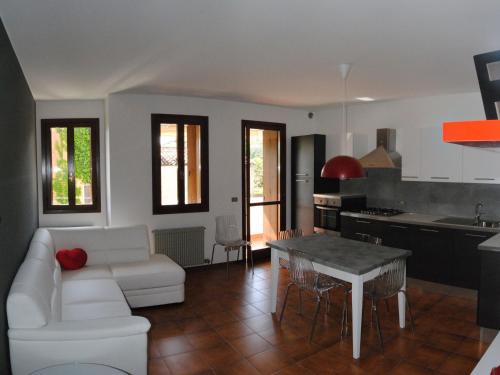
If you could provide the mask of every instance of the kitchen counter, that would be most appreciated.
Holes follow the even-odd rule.
[[[500,234],[494,236],[478,245],[478,249],[480,250],[493,251],[500,252]]]
[[[345,216],[359,218],[388,222],[418,225],[426,225],[436,227],[474,231],[496,233],[500,233],[500,228],[490,228],[455,224],[435,222],[435,220],[445,219],[445,216],[430,215],[414,213],[405,213],[392,216],[380,216],[364,214],[355,212],[343,211],[340,215]],[[495,243],[497,243],[496,247],[498,247],[500,252],[500,236],[494,236],[486,243],[492,240],[496,237],[498,237]]]

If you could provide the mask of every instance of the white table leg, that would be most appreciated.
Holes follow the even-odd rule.
[[[405,328],[406,319],[405,315],[406,311],[406,298],[405,293],[398,293],[398,300],[399,320],[399,324],[401,328]],[[406,292],[406,267],[405,265],[404,274],[404,278],[403,285],[401,289]]]
[[[353,358],[357,360],[360,356],[361,334],[362,322],[363,300],[363,281],[361,276],[355,276],[352,280],[352,330],[353,352]]]
[[[271,312],[276,314],[277,302],[278,281],[279,275],[279,258],[276,250],[272,248],[271,251],[271,268],[272,272],[271,295]]]

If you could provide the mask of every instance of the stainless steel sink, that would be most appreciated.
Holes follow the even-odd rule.
[[[476,224],[474,219],[458,217],[444,217],[446,218],[436,220],[433,222],[440,223],[453,224],[458,225],[471,226],[489,228],[496,228],[500,227],[500,222],[496,221],[480,220],[478,224],[477,223]]]

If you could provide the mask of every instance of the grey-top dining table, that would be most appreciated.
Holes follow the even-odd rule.
[[[271,293],[272,313],[276,312],[279,270],[279,258],[288,259],[287,249],[291,248],[300,251],[311,260],[316,271],[352,283],[352,326],[353,358],[358,359],[360,354],[363,300],[363,283],[376,277],[379,273],[382,266],[398,258],[411,256],[411,251],[357,241],[335,236],[318,234],[308,236],[283,240],[270,241],[266,243],[271,249],[272,283]],[[405,328],[405,293],[398,293],[399,324],[401,328]],[[402,291],[407,287],[405,282]]]

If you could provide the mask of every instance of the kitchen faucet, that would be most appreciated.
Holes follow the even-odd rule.
[[[480,211],[483,206],[483,204],[482,202],[478,202],[475,206],[475,216],[474,225],[479,226],[481,221],[481,216],[482,212]]]

